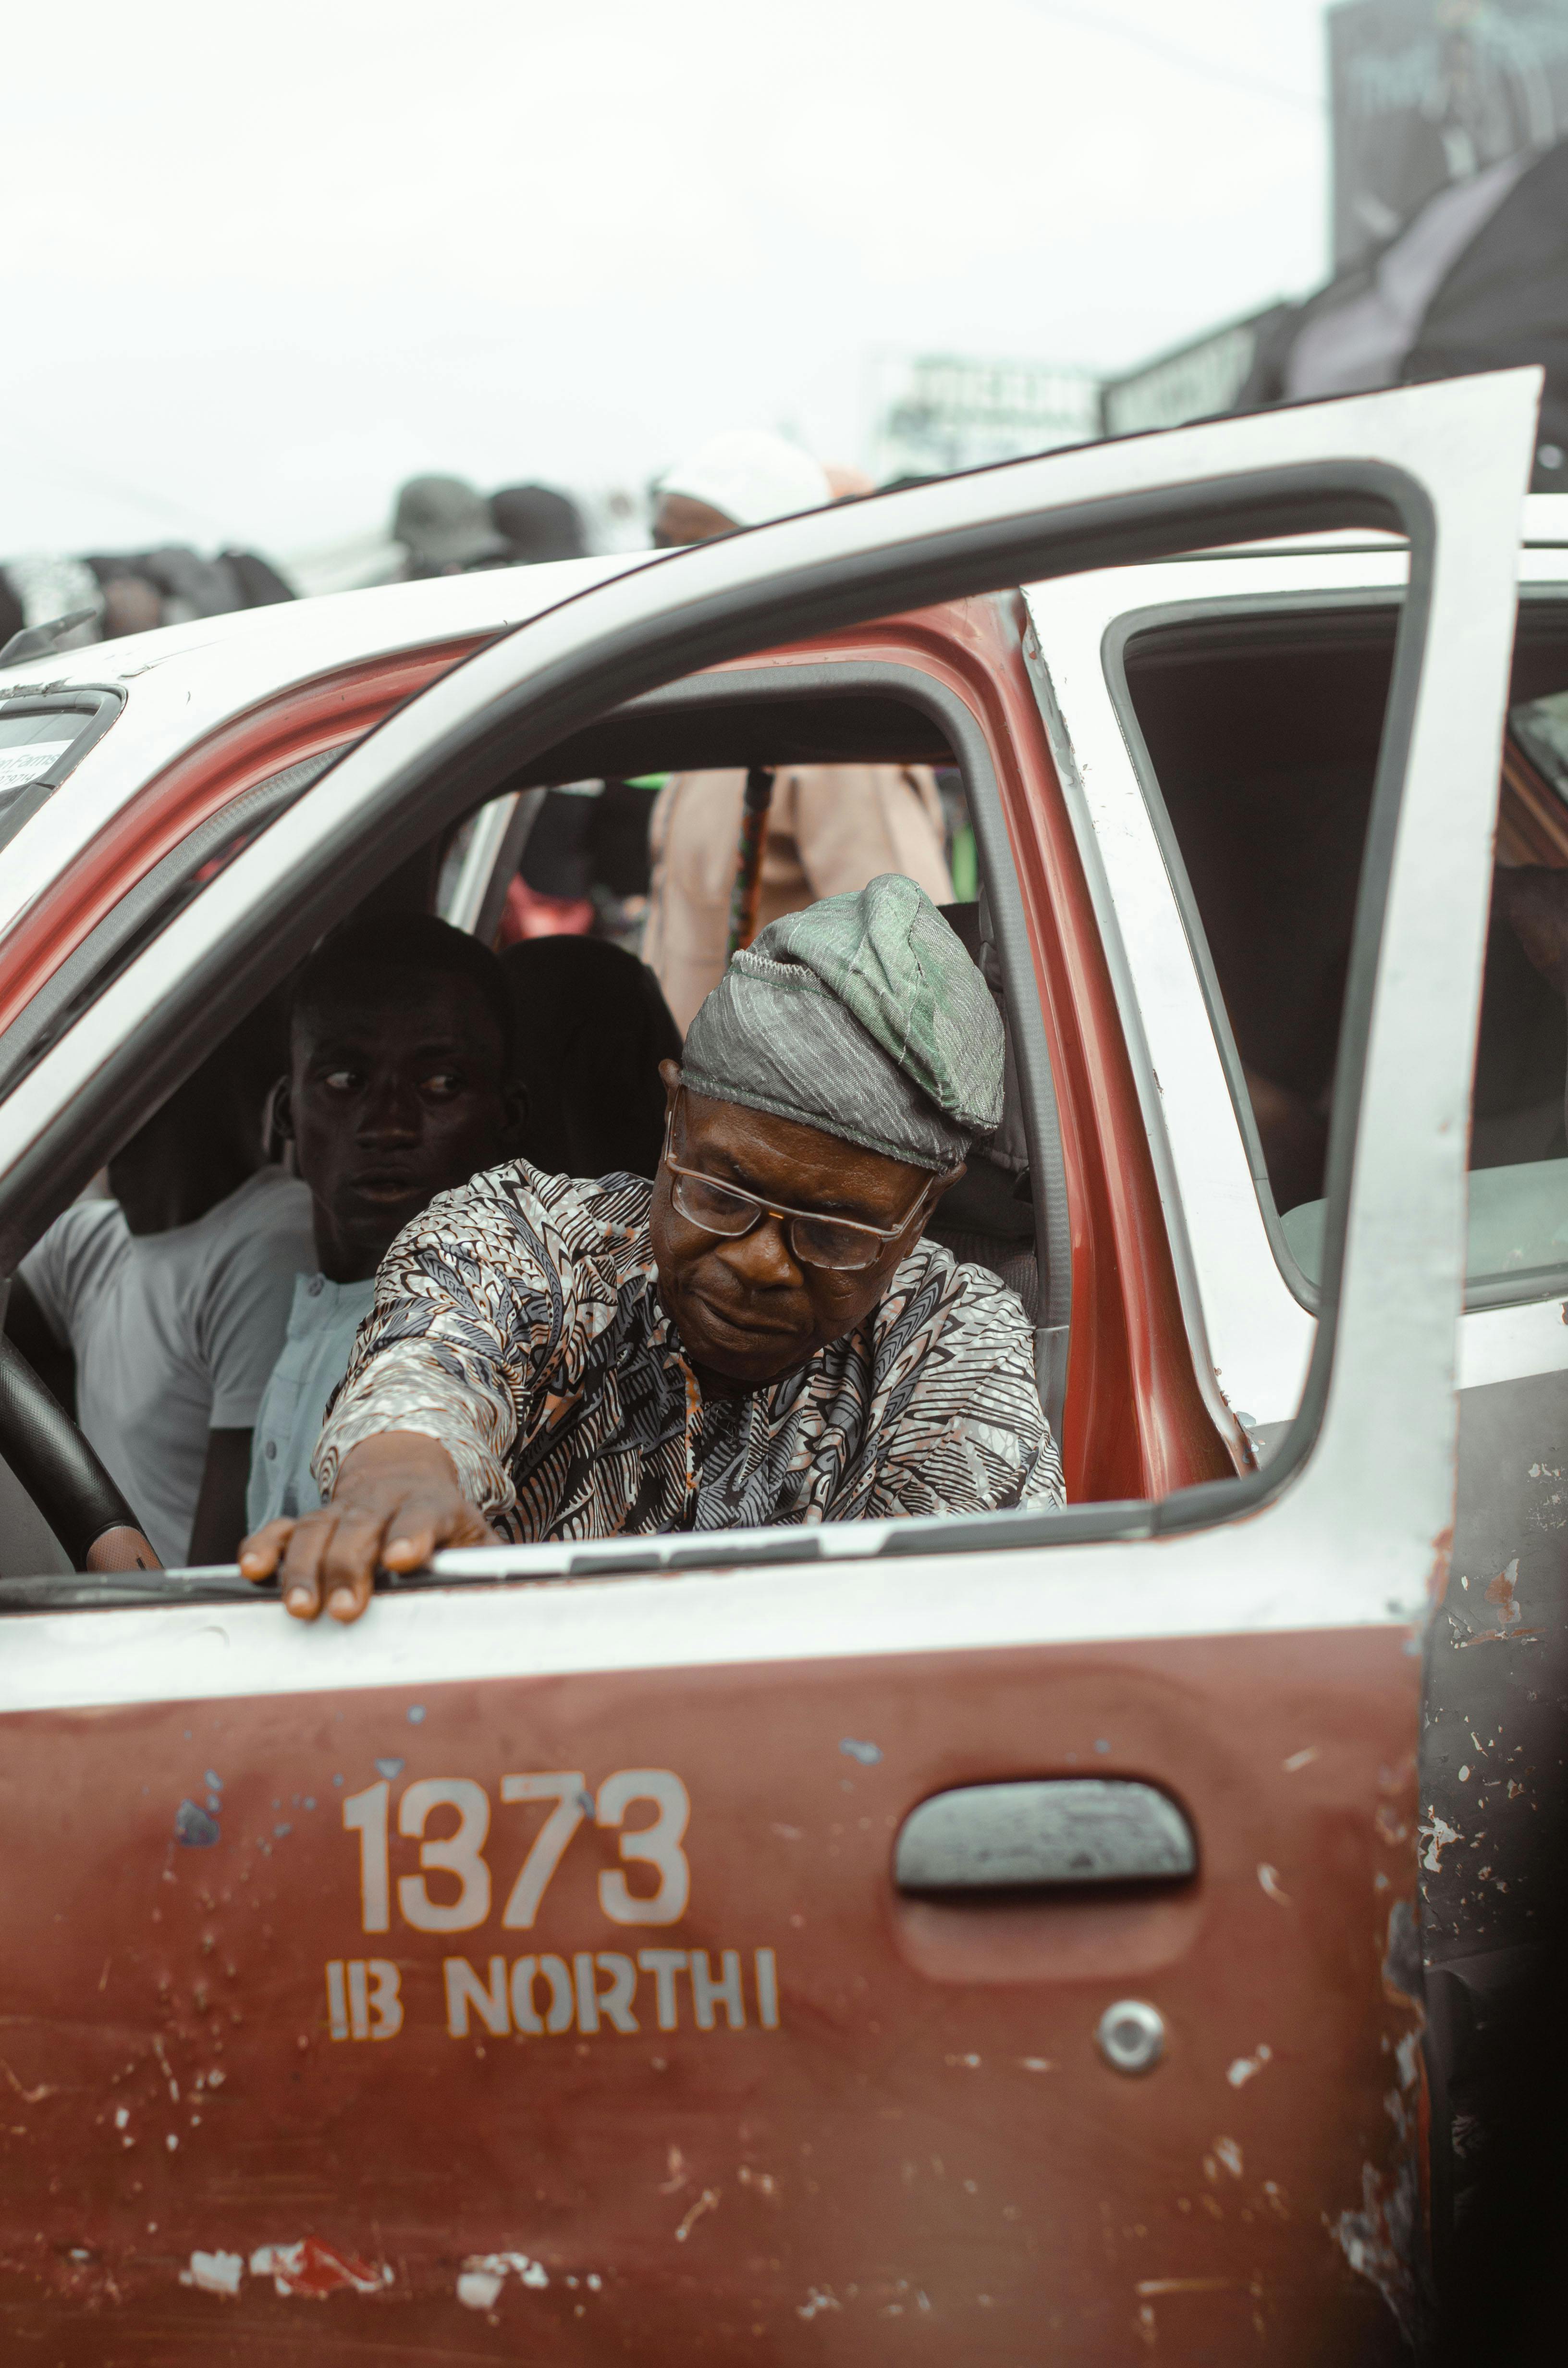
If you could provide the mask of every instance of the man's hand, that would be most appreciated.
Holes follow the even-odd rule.
[[[332,1502],[312,1515],[271,1520],[242,1545],[238,1565],[244,1577],[258,1584],[277,1575],[285,1607],[296,1618],[313,1621],[323,1609],[346,1624],[358,1618],[369,1604],[376,1567],[402,1573],[421,1568],[439,1546],[495,1543],[495,1535],[462,1494],[451,1458],[435,1440],[421,1433],[392,1430],[360,1442],[343,1462]]]

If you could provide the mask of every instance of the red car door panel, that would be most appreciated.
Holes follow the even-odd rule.
[[[292,2360],[307,2305],[312,2360],[552,2357],[901,2359],[926,2320],[936,2358],[1003,2362],[1034,2356],[1045,2327],[1059,2358],[1120,2357],[1134,2335],[1197,2358],[1261,2336],[1283,2357],[1393,2357],[1400,2337],[1375,2283],[1406,2280],[1382,2221],[1414,2212],[1419,2013],[1388,1963],[1413,1896],[1414,1766],[1387,1739],[1414,1733],[1418,1668],[1392,1627],[1378,1636],[1324,1633],[409,1688],[13,1718],[1,1740],[11,1928],[5,1984],[4,2314],[14,2341],[85,2362],[127,2303],[153,2348],[113,2356],[211,2361],[243,2317],[246,2360]],[[1142,1780],[1176,1798],[1198,1836],[1199,1873],[1176,1886],[911,1899],[892,1885],[895,1834],[923,1798],[975,1782],[1079,1774]],[[1144,2074],[1115,2070],[1096,2044],[1101,2015],[1131,1992],[1164,2020],[1164,2056]]]

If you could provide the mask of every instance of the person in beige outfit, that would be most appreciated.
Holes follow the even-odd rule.
[[[953,890],[944,853],[941,805],[926,767],[858,764],[781,768],[776,775],[763,859],[757,928],[821,898],[863,888],[882,873],[902,873],[915,880],[937,905],[952,901]],[[683,1032],[724,971],[745,775],[739,769],[675,775],[658,797],[651,821],[652,894],[642,951]]]
[[[857,764],[780,768],[775,778],[762,863],[757,928],[826,896],[862,889],[881,873],[897,872],[914,879],[937,905],[953,900],[939,799],[928,767]],[[724,971],[746,774],[737,768],[673,776],[656,800],[650,825],[652,883],[642,951],[683,1032]],[[828,503],[835,496],[828,474],[799,449],[763,434],[738,432],[716,438],[661,480],[654,540],[665,545],[702,540]]]

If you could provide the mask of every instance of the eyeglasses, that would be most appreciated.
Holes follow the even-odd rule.
[[[734,1239],[749,1234],[766,1215],[783,1222],[790,1252],[799,1264],[841,1271],[864,1269],[875,1263],[883,1251],[907,1229],[941,1178],[933,1177],[922,1189],[903,1219],[889,1229],[784,1207],[679,1165],[671,1155],[673,1112],[667,1117],[662,1163],[672,1175],[672,1201],[678,1213],[703,1231]]]

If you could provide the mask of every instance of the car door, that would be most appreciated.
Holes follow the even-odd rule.
[[[1474,2219],[1475,2192],[1517,2164],[1556,2110],[1529,2069],[1527,2032],[1559,1976],[1551,1914],[1562,1850],[1561,1666],[1568,1634],[1561,1465],[1568,1354],[1562,1243],[1568,1174],[1562,1154],[1562,999],[1530,970],[1506,918],[1490,929],[1471,1114],[1470,1248],[1457,1347],[1460,1419],[1452,1575],[1429,1639],[1422,1742],[1422,1890],[1438,2227]],[[1293,1213],[1242,1130],[1251,1112],[1240,1061],[1276,970],[1298,1009],[1313,1001],[1290,944],[1246,970],[1235,939],[1268,932],[1264,902],[1230,878],[1236,911],[1227,914],[1171,731],[1172,695],[1155,700],[1149,651],[1168,648],[1173,676],[1244,631],[1268,655],[1249,764],[1230,760],[1244,798],[1221,803],[1225,831],[1285,746],[1301,781],[1320,747],[1304,751],[1288,669],[1311,666],[1312,688],[1336,691],[1324,737],[1369,777],[1406,555],[1369,540],[1360,546],[1243,552],[1116,570],[1037,588],[1029,597],[1040,691],[1074,820],[1118,917],[1121,973],[1158,1091],[1216,1373],[1264,1455],[1297,1404],[1313,1333],[1310,1284],[1291,1253],[1309,1245],[1312,1206]],[[1550,738],[1568,679],[1568,575],[1562,548],[1568,501],[1528,505],[1496,852],[1499,867],[1568,862],[1567,774]],[[1219,697],[1212,660],[1187,704]],[[1333,784],[1320,763],[1312,774],[1321,812]],[[1230,979],[1220,974],[1216,932],[1229,956]]]
[[[1266,1472],[1143,1501],[952,1523],[881,1524],[445,1556],[431,1583],[386,1593],[355,1631],[301,1630],[217,1574],[101,1610],[12,1588],[0,1674],[6,1900],[0,2300],[15,2337],[59,2360],[1028,2360],[1394,2358],[1421,2313],[1419,1969],[1415,1899],[1419,1635],[1451,1515],[1465,1106],[1522,489],[1533,443],[1533,372],[1209,426],[991,471],[682,553],[544,616],[414,700],[289,808],[134,960],[0,1106],[0,1235],[14,1245],[101,1154],[127,1076],[154,1090],[431,820],[494,795],[509,767],[608,705],[813,625],[1328,517],[1397,518],[1415,552],[1363,888],[1332,1171],[1323,1310],[1301,1410]],[[1011,817],[1010,863],[1039,973],[1051,969],[1051,887],[1027,811]],[[1085,979],[1080,1023],[1109,1068],[1121,1022]]]

